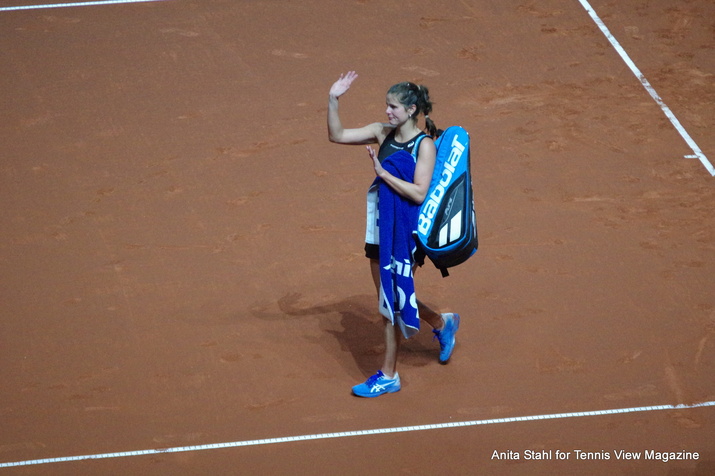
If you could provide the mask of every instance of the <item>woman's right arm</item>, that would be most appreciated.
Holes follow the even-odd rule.
[[[375,123],[356,129],[345,129],[343,126],[339,116],[339,97],[345,94],[354,80],[358,77],[354,71],[350,71],[338,79],[330,89],[328,107],[327,121],[329,140],[334,143],[359,145],[364,144],[377,143],[383,134],[384,125],[380,123]]]

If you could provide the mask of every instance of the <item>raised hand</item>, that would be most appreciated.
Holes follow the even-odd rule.
[[[365,146],[371,159],[375,172],[377,176],[382,176],[383,172],[385,171],[380,162],[378,158],[375,150],[369,146]]]
[[[357,73],[353,71],[350,71],[345,74],[341,74],[339,79],[333,84],[330,90],[330,96],[337,98],[341,96],[347,92],[354,80],[358,77]]]

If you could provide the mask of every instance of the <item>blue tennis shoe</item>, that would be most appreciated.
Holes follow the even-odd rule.
[[[460,324],[460,315],[451,313],[449,314],[443,314],[442,316],[444,323],[442,330],[433,330],[435,337],[439,341],[441,350],[439,359],[441,364],[446,364],[449,360],[453,351],[456,341],[455,336]]]
[[[394,377],[391,379],[385,376],[381,370],[372,376],[364,383],[354,386],[352,389],[353,394],[360,397],[370,398],[379,396],[388,393],[395,393],[401,389],[401,383],[398,373],[395,373]]]

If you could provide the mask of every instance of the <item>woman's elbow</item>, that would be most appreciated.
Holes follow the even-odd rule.
[[[343,136],[341,132],[333,131],[328,130],[328,138],[330,142],[335,143],[342,143],[342,138]]]
[[[415,204],[420,205],[425,201],[427,194],[427,190],[423,191],[425,192],[419,191],[417,191],[413,197],[413,200]]]
[[[413,199],[416,204],[420,205],[426,200],[429,190],[429,184],[419,184],[414,190],[413,195]]]

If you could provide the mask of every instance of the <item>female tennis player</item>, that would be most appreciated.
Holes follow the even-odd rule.
[[[347,92],[358,76],[354,71],[348,71],[330,87],[327,120],[329,140],[334,143],[366,146],[375,174],[396,193],[418,205],[424,201],[431,181],[435,163],[436,148],[432,138],[439,132],[429,116],[432,109],[428,88],[408,82],[397,83],[389,89],[386,96],[386,108],[387,122],[377,122],[358,128],[344,128],[339,115],[339,98]],[[394,393],[401,389],[400,377],[397,371],[397,360],[402,334],[394,323],[388,319],[384,319],[385,323],[384,335],[386,348],[382,368],[364,382],[353,387],[353,394],[362,397],[376,397],[386,393]],[[430,325],[440,344],[440,363],[446,363],[450,359],[455,343],[455,335],[459,327],[459,315],[451,313],[438,314],[418,300],[417,305],[419,317]],[[386,158],[400,150],[411,153],[417,139],[426,134],[418,125],[418,118],[421,114],[425,119],[425,128],[429,135],[420,141],[413,182],[403,180],[386,171],[381,165]],[[379,244],[366,243],[365,248],[376,290],[380,293]],[[413,271],[424,262],[425,255],[418,246],[414,258]],[[376,225],[375,220],[368,220],[367,236],[376,234],[370,228]],[[377,153],[369,144],[378,144]]]

